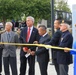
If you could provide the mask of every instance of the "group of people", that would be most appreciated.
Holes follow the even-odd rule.
[[[26,16],[26,21],[27,27],[26,27],[22,29],[19,38],[18,35],[14,32],[12,30],[12,23],[10,22],[6,22],[5,27],[6,32],[2,33],[1,36],[1,42],[16,43],[23,43],[27,44],[27,43],[31,44],[35,43],[38,44],[42,44],[55,46],[62,47],[65,49],[63,50],[52,49],[53,57],[53,63],[54,63],[57,74],[58,75],[68,75],[68,69],[69,69],[68,65],[72,63],[72,56],[68,50],[67,52],[67,48],[72,48],[73,39],[72,35],[69,31],[68,28],[69,30],[69,25],[66,23],[60,23],[60,19],[59,21],[58,19],[54,21],[54,26],[55,30],[56,30],[54,34],[51,39],[50,35],[48,35],[46,26],[42,25],[38,26],[38,28],[35,28],[34,25],[34,18],[32,16],[28,16],[27,18]],[[21,46],[20,57],[20,73],[19,75],[26,75],[27,64],[27,60],[28,62],[29,68],[28,75],[35,75],[35,57],[37,54],[37,59],[39,66],[41,75],[48,75],[47,71],[49,59],[49,49],[44,47],[40,47],[36,48],[36,46]],[[10,71],[9,66],[10,65],[12,71],[12,75],[18,75],[17,70],[17,66],[16,53],[17,46],[16,45],[4,44],[2,45],[1,46],[2,50],[3,49],[2,53],[3,59],[4,69],[5,75],[10,75]]]
[[[56,31],[49,42],[47,44],[54,46],[63,47],[64,49],[65,50],[52,49],[52,53],[54,54],[52,54],[54,66],[55,66],[55,69],[57,73],[57,75],[68,75],[69,65],[70,64],[72,63],[72,56],[68,50],[67,52],[67,48],[72,48],[73,38],[72,34],[69,32],[69,25],[66,23],[61,23],[59,19],[56,19],[54,22],[54,27]]]
[[[17,31],[18,27],[19,28],[22,30],[25,26],[26,28],[26,22],[25,21],[23,22],[19,22],[17,19],[16,21],[12,20],[12,25],[13,23],[12,27],[12,31]]]

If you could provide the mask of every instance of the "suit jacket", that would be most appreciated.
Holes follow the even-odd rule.
[[[59,44],[59,43],[61,36],[62,33],[59,28],[54,34],[51,39],[48,43],[49,44],[53,46],[58,46]],[[57,50],[56,49],[52,49],[52,58],[55,59],[57,58]]]
[[[40,35],[39,36],[38,31],[34,26],[29,40],[29,42],[26,42],[27,30],[29,29],[26,27],[21,31],[20,38],[20,42],[23,43],[30,43],[31,44],[35,41],[39,41]],[[20,54],[21,56],[25,56],[26,52],[23,51],[23,47],[22,46]],[[29,46],[31,47],[27,46],[29,48],[33,51],[37,50],[36,49],[36,47],[35,47],[31,46],[33,47]]]
[[[0,43],[1,41],[1,34],[5,32],[6,31],[1,31],[0,34]],[[3,47],[2,49],[2,45],[0,45],[0,53],[2,53]]]
[[[59,46],[64,48],[65,47],[72,48],[73,38],[71,33],[67,30],[68,31],[63,32],[60,40]],[[70,52],[65,52],[61,50],[60,49],[57,53],[57,60],[58,64],[71,64],[72,62],[72,54],[71,56]]]
[[[48,62],[49,60],[49,50],[47,50],[47,49],[43,47],[39,47],[37,51],[34,53],[38,56],[37,57],[38,62]],[[41,39],[39,41],[40,44],[44,44],[48,42],[49,40],[50,42],[50,36],[48,34],[43,37],[41,37]]]
[[[8,45],[4,44],[3,47],[3,57],[8,57],[10,54],[11,57],[15,57],[16,55],[16,49],[17,47],[13,45]],[[11,30],[10,35],[9,43],[18,43],[18,35],[16,34],[12,31]],[[6,32],[2,34],[1,37],[1,42],[8,42],[7,36],[7,32]]]
[[[61,32],[59,28],[54,34],[51,39],[48,43],[48,44],[56,46],[58,46],[59,42],[59,41],[61,37],[62,32]]]

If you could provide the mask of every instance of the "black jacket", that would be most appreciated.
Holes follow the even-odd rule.
[[[62,32],[61,32],[59,28],[54,34],[51,39],[48,43],[50,45],[54,46],[58,46],[59,45],[59,41],[61,37]],[[57,57],[57,49],[52,49],[52,59],[56,59]]]
[[[26,42],[27,30],[29,28],[25,27],[21,32],[20,37],[20,42],[23,43],[28,43],[33,44],[34,41],[39,41],[40,35],[38,34],[38,30],[37,29],[33,27],[33,29],[30,37],[29,42]],[[20,54],[21,56],[25,56],[26,53],[23,51],[23,46],[21,49],[21,53]],[[34,51],[36,50],[36,47],[32,46],[29,47],[28,45],[27,47]]]
[[[67,30],[68,31],[63,32],[60,40],[59,47],[63,47],[64,48],[65,47],[72,48],[73,38],[71,33]],[[57,60],[58,64],[71,64],[72,62],[72,54],[71,56],[70,52],[64,52],[63,50],[59,50],[57,53]]]
[[[49,50],[47,50],[47,49],[43,47],[39,47],[37,51],[34,53],[36,53],[38,62],[48,62],[49,60]],[[48,42],[49,40],[50,42],[50,36],[48,34],[43,37],[41,37],[41,39],[39,41],[40,44],[44,44]]]

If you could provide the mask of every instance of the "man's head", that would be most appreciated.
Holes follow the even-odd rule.
[[[60,20],[56,19],[54,22],[54,29],[59,29],[60,27]]]
[[[39,35],[41,35],[41,36],[45,34],[47,30],[45,29],[47,29],[46,26],[42,25],[41,24],[38,28]]]
[[[67,23],[61,23],[60,28],[61,31],[64,32],[70,29],[68,28],[70,27]]]
[[[9,32],[10,31],[12,30],[12,23],[10,22],[6,22],[5,26],[5,30]]]
[[[28,27],[29,27],[33,26],[34,22],[34,18],[32,16],[28,16],[27,18],[26,16],[26,23]]]

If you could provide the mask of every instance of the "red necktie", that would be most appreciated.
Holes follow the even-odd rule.
[[[28,27],[27,35],[26,38],[26,42],[28,42],[30,37],[30,27]],[[25,46],[25,50],[28,50],[27,46],[26,48]]]
[[[28,27],[27,35],[26,42],[28,42],[30,37],[30,27]]]

